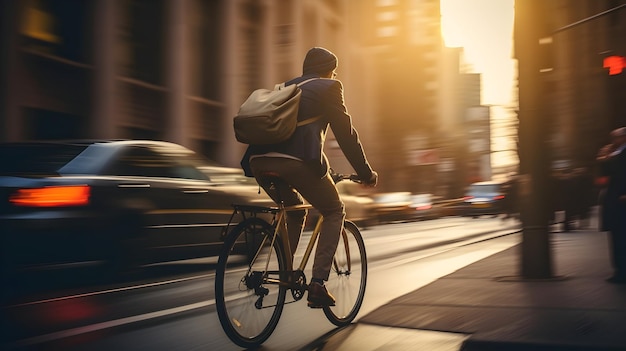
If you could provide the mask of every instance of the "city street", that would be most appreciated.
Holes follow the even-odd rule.
[[[626,351],[626,284],[621,224],[626,140],[626,0],[335,0],[313,1],[279,0],[64,0],[0,1],[0,9],[0,243],[0,351],[237,351],[241,345],[263,351],[491,351]],[[284,233],[309,208],[300,242],[268,233]],[[344,233],[332,229],[340,209],[350,223]],[[319,260],[314,263],[318,224],[323,226]],[[332,258],[331,273],[325,288],[320,284]],[[337,233],[343,244],[332,256]]]
[[[215,312],[213,296],[213,258],[148,268],[148,274],[133,283],[75,287],[28,294],[8,307],[7,312],[11,328],[8,349],[119,350],[143,349],[158,350],[238,350],[223,333]],[[511,220],[504,222],[497,218],[472,218],[453,217],[436,220],[376,226],[363,231],[368,253],[369,270],[367,290],[360,317],[395,298],[401,296],[471,263],[517,244],[520,240],[517,234],[519,224]],[[263,347],[264,350],[290,350],[305,349],[319,338],[336,330],[319,310],[308,309],[304,302],[287,305],[277,329]]]

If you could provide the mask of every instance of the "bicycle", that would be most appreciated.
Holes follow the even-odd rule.
[[[224,246],[218,260],[215,282],[215,296],[217,313],[223,329],[232,342],[242,347],[248,348],[259,346],[269,338],[277,326],[285,304],[300,301],[307,290],[307,280],[304,272],[320,233],[323,216],[318,218],[299,265],[294,270],[293,259],[289,253],[288,235],[286,235],[286,212],[295,210],[310,209],[311,205],[284,206],[280,204],[276,207],[268,207],[249,205],[233,205],[234,209],[231,219],[239,213],[244,217],[224,238]],[[364,298],[367,276],[367,261],[364,242],[358,227],[351,221],[345,220],[343,229],[326,286],[336,296],[336,306],[327,306],[322,308],[325,315],[332,324],[339,327],[350,324],[359,312]],[[360,183],[356,175],[339,175],[334,175],[335,182],[347,179]],[[260,218],[259,214],[265,214],[270,217],[270,221]],[[293,301],[287,301],[287,290],[290,290]]]

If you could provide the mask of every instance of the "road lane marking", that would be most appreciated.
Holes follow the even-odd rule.
[[[135,290],[152,287],[171,284],[192,280],[215,276],[215,273],[210,273],[208,274],[198,275],[194,276],[150,283],[105,290],[79,294],[47,299],[28,302],[9,306],[9,308],[41,304],[72,299],[115,293],[124,291]]]

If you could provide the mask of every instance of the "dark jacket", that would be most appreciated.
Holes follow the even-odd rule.
[[[626,202],[620,199],[620,197],[626,195],[626,149],[618,155],[612,157],[601,163],[601,169],[602,175],[606,175],[609,179],[607,188],[603,195],[602,204],[602,217],[601,230],[612,230],[625,227],[626,215]]]
[[[367,160],[357,133],[352,124],[351,117],[347,112],[343,97],[343,87],[341,81],[333,79],[320,78],[311,81],[301,86],[302,92],[298,115],[298,122],[318,116],[322,116],[318,121],[298,127],[290,139],[282,143],[269,145],[250,145],[241,161],[241,165],[247,176],[252,176],[249,165],[249,156],[273,152],[277,152],[297,157],[310,165],[313,171],[319,173],[320,177],[324,176],[329,170],[328,160],[323,152],[323,148],[328,126],[332,129],[336,139],[344,154],[360,178],[365,179],[370,179],[372,175],[372,170]],[[313,75],[305,75],[286,82],[286,85],[295,84],[317,76]]]

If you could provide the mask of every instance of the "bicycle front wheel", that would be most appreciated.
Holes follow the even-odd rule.
[[[356,225],[349,221],[345,221],[344,226],[334,258],[329,277],[326,285],[331,293],[336,297],[336,305],[323,308],[324,313],[330,322],[337,326],[344,326],[350,324],[354,319],[360,310],[363,300],[365,292],[367,277],[367,261],[364,241]]]
[[[256,218],[249,218],[238,224],[227,236],[216,267],[215,290],[216,308],[220,322],[227,336],[236,344],[245,348],[250,348],[258,346],[268,339],[278,324],[285,300],[286,288],[278,284],[279,279],[284,280],[285,258],[280,238],[276,238],[272,246],[274,230],[266,221]]]

